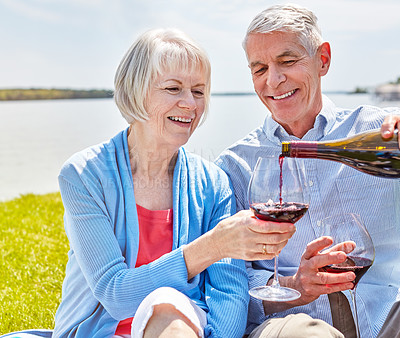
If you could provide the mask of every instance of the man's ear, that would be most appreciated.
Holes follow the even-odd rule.
[[[321,62],[320,75],[321,76],[322,76],[326,75],[329,69],[331,60],[331,53],[330,44],[327,42],[323,42],[318,49],[318,55]]]

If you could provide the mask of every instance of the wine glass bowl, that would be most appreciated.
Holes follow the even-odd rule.
[[[356,274],[356,278],[353,282],[355,286],[372,265],[375,255],[374,245],[368,232],[359,215],[352,213],[345,213],[327,217],[321,221],[321,235],[331,237],[333,240],[333,245],[321,252],[332,251],[332,248],[336,248],[336,251],[344,251],[347,255],[346,261],[340,264],[330,265],[323,268],[332,272],[352,271]],[[353,249],[345,249],[350,247],[349,243],[354,243]]]
[[[356,302],[356,287],[360,280],[372,265],[375,257],[375,249],[371,237],[359,215],[352,213],[344,213],[327,217],[321,221],[320,228],[320,236],[330,236],[333,241],[332,245],[321,252],[322,253],[333,251],[342,251],[346,253],[347,257],[343,263],[338,264],[328,265],[323,268],[324,272],[339,273],[351,271],[355,273],[356,277],[353,283],[354,285],[350,292],[353,308],[353,316],[356,328],[357,337],[359,337],[359,329]]]
[[[304,177],[305,170],[302,166],[302,162],[294,158],[286,158],[275,156],[269,157],[258,158],[249,184],[248,193],[249,205],[257,218],[266,221],[295,223],[307,212],[309,199]],[[256,298],[272,301],[290,301],[298,298],[302,295],[298,291],[290,288],[280,286],[278,276],[278,256],[275,256],[275,262],[274,277],[272,285],[253,288],[249,291],[250,295]]]

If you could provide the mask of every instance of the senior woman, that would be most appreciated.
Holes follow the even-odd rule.
[[[62,293],[62,301],[56,313],[54,337],[219,337],[242,337],[246,324],[248,297],[247,277],[243,259],[255,260],[271,258],[282,249],[295,230],[293,225],[281,223],[277,228],[275,224],[256,220],[248,210],[234,215],[235,203],[228,178],[219,168],[182,148],[201,121],[208,106],[210,94],[210,64],[205,52],[181,32],[170,28],[145,32],[132,46],[121,61],[115,77],[115,102],[130,126],[107,142],[94,146],[76,154],[65,163],[59,175],[59,183],[65,210],[65,228],[71,246]]]

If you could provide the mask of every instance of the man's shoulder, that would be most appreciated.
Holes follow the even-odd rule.
[[[370,105],[361,105],[354,109],[341,110],[337,112],[336,124],[336,128],[343,129],[347,129],[352,132],[357,133],[367,130],[380,128],[385,117],[389,115],[400,115],[400,108],[396,107],[381,107]]]
[[[248,153],[248,149],[255,148],[253,147],[258,147],[265,142],[266,137],[261,126],[250,132],[245,136],[234,143],[221,152],[217,159],[231,156],[235,154],[239,154],[244,155]]]
[[[269,154],[274,151],[274,146],[271,144],[263,130],[263,127],[258,127],[236,142],[224,150],[216,159],[214,163],[225,171],[231,179],[233,181],[237,180],[245,184],[251,173],[258,157]]]
[[[388,115],[395,114],[400,114],[400,108],[398,107],[382,107],[371,105],[360,105],[353,111],[356,113],[360,115],[360,117],[374,119],[379,118],[383,118]]]
[[[264,137],[265,139],[265,134],[262,126],[259,126],[251,131],[246,135],[233,144],[232,146],[236,144],[250,145],[254,144],[258,144],[263,141]]]

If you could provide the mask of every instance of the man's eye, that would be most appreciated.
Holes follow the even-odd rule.
[[[282,62],[284,65],[290,65],[294,64],[297,60],[286,60]]]
[[[263,67],[255,69],[253,71],[254,76],[255,75],[260,75],[264,73],[267,69],[267,67]]]

